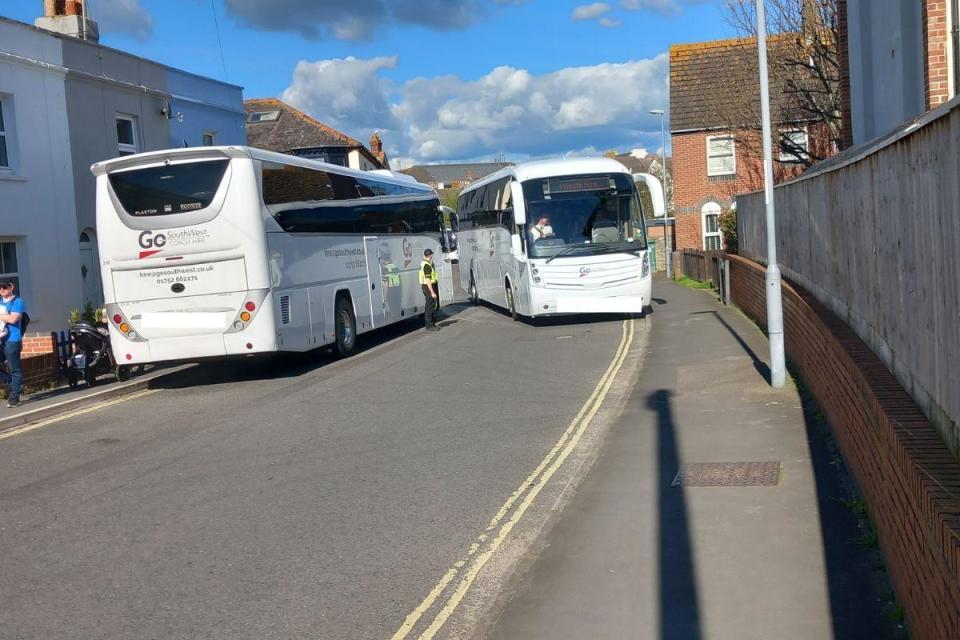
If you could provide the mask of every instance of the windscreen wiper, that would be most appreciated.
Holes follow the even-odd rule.
[[[545,264],[549,264],[553,260],[558,257],[562,256],[567,255],[580,248],[584,245],[571,245],[566,247],[565,247],[545,261]]]

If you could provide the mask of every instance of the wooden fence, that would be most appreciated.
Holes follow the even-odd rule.
[[[938,429],[951,451],[960,457],[960,261],[960,97],[881,140],[851,150],[775,189],[777,252],[781,270],[844,320],[889,368]],[[765,263],[766,245],[763,192],[736,197],[740,254]]]
[[[690,278],[704,282],[711,282],[716,286],[720,282],[719,267],[719,260],[725,254],[720,251],[704,251],[685,249],[680,253],[679,262],[680,273]]]

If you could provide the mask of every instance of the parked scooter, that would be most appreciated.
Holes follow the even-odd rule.
[[[72,371],[70,381],[72,387],[80,377],[90,386],[95,385],[97,376],[109,373],[113,373],[119,381],[125,381],[132,375],[131,367],[118,365],[112,352],[108,328],[84,322],[79,322],[71,326],[70,331],[75,348],[74,353],[69,357],[68,371]]]

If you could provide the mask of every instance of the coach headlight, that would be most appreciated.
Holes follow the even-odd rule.
[[[539,270],[535,264],[531,264],[531,269],[532,283],[538,286],[544,286],[542,277]]]
[[[650,269],[649,252],[645,252],[642,257],[641,272],[641,277],[646,277],[650,275]]]

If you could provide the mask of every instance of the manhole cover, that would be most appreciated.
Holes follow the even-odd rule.
[[[776,486],[779,481],[781,462],[734,462],[732,463],[692,463],[683,465],[671,485],[675,487],[682,486]]]

